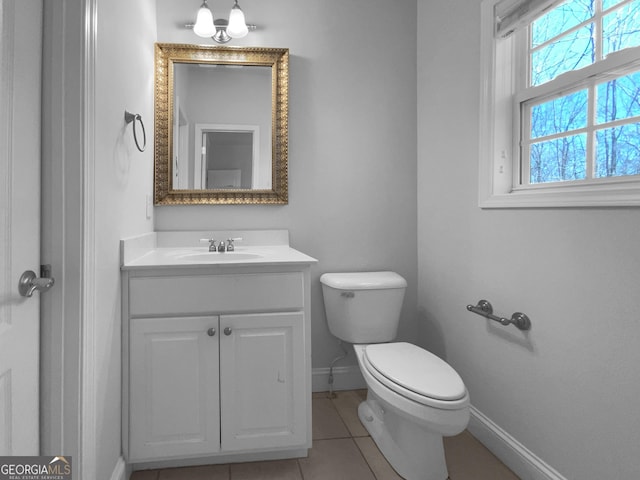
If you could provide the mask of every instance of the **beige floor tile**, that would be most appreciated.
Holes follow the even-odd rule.
[[[402,480],[402,477],[399,476],[384,457],[371,437],[361,437],[357,438],[353,438],[368,464],[374,473],[377,480]]]
[[[203,466],[176,468],[166,469],[160,470],[158,480],[229,480],[229,465],[209,465],[207,466]]]
[[[158,470],[143,470],[134,472],[133,473],[130,477],[130,480],[157,480],[158,478]]]
[[[519,480],[519,478],[467,431],[454,437],[444,437],[444,444],[448,469],[451,480]]]
[[[312,435],[314,440],[349,437],[350,435],[348,430],[330,399],[326,398],[316,398],[312,400],[312,414],[313,430]]]
[[[338,392],[334,399],[329,399],[326,392],[313,393],[313,447],[306,459],[248,463],[140,471],[132,473],[131,480],[323,480],[399,480],[400,478],[379,451],[373,440],[368,436],[361,436],[364,430],[357,417],[357,405],[366,398],[366,390]],[[519,480],[517,476],[512,472],[466,430],[460,436],[444,438],[446,458],[451,480]]]
[[[234,464],[230,464],[231,472],[231,478],[234,480],[303,480],[298,463],[294,458],[290,460],[270,461],[246,463]]]
[[[308,458],[298,460],[301,468],[304,480],[376,480],[373,474],[353,439],[342,439],[322,440],[314,441]]]
[[[357,411],[359,404],[366,399],[366,390],[355,390],[353,391],[342,391],[336,392],[336,398],[332,399],[333,404],[353,437],[360,437],[369,435],[367,431],[360,421]]]

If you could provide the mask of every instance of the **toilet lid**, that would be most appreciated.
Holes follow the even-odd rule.
[[[368,363],[391,382],[419,395],[439,400],[450,401],[458,400],[466,396],[466,388],[461,378],[455,370],[440,358],[417,346],[407,343],[398,342],[392,343],[367,345],[365,352]]]

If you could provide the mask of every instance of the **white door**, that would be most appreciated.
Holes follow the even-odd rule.
[[[129,461],[136,461],[213,453],[219,450],[220,440],[219,413],[219,376],[218,317],[186,317],[182,318],[138,318],[130,320],[130,412],[130,436]]]
[[[220,357],[221,439],[223,451],[292,446],[303,446],[307,439],[304,352],[304,318],[301,312],[235,315],[220,316]]]
[[[39,274],[40,231],[40,83],[42,4],[40,0],[0,0],[0,325],[0,455],[39,455],[39,449],[39,372],[39,292],[29,298],[22,297],[18,291],[18,281],[24,270],[31,270]]]

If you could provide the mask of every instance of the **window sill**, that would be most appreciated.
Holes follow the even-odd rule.
[[[521,190],[517,190],[507,193],[495,193],[482,196],[479,201],[479,207],[484,209],[501,208],[564,208],[587,207],[640,207],[640,182],[628,182],[623,184],[610,185],[568,186]]]

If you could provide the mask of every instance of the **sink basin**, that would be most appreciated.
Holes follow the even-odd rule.
[[[200,252],[198,253],[188,253],[177,256],[179,259],[190,262],[199,263],[211,263],[232,262],[260,259],[262,256],[254,253],[238,252],[226,252],[222,253],[214,252]]]

